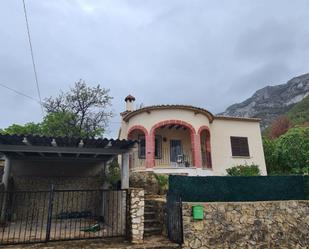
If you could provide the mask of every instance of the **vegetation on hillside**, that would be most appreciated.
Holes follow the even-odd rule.
[[[264,135],[263,141],[265,158],[267,167],[268,174],[273,175],[305,174],[309,174],[309,96],[298,103],[292,109],[272,123],[272,124],[267,130]]]
[[[287,118],[289,119],[293,126],[294,125],[309,126],[309,96],[308,96],[298,103],[286,113]]]
[[[33,123],[33,122],[22,125],[14,124],[3,130],[0,130],[1,133],[6,134],[34,135],[57,136],[84,137],[99,137],[103,135],[108,125],[108,121],[112,114],[108,109],[111,104],[112,97],[109,96],[109,90],[104,88],[99,85],[95,87],[88,87],[84,81],[77,81],[75,86],[65,93],[61,92],[60,95],[54,98],[52,97],[45,99],[43,104],[46,112],[46,114],[41,123]]]

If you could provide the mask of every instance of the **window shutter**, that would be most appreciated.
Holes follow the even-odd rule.
[[[249,153],[248,138],[246,137],[230,137],[232,152],[232,156],[247,156],[251,155]]]

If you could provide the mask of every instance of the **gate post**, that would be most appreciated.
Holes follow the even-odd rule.
[[[145,190],[136,188],[129,189],[128,204],[128,217],[127,215],[128,221],[127,228],[129,233],[129,237],[132,243],[136,244],[143,243],[144,235],[144,204],[145,206],[144,197],[144,191]]]
[[[54,185],[51,185],[51,187],[49,193],[48,210],[47,222],[46,233],[46,237],[45,242],[48,242],[50,239],[51,224],[52,220],[53,205],[54,193]]]

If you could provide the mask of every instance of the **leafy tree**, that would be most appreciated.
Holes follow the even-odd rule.
[[[273,175],[305,174],[309,174],[309,127],[294,127],[296,128],[291,128],[288,132],[278,138],[279,139],[272,140],[264,138],[263,141],[265,158],[268,174]]]
[[[32,123],[33,122],[22,125],[14,124],[0,131],[1,134],[5,134],[14,135],[14,134],[21,135],[28,135],[32,134],[37,135],[41,135],[42,133],[41,125],[40,124]]]
[[[103,88],[99,85],[95,87],[87,87],[85,82],[79,80],[70,91],[66,93],[61,93],[58,97],[54,98],[51,97],[45,100],[44,105],[47,113],[42,122],[40,123],[29,123],[22,125],[14,124],[3,130],[0,130],[1,133],[10,134],[34,135],[57,136],[88,137],[95,137],[102,136],[107,126],[108,119],[112,116],[112,113],[106,109],[111,105],[111,98],[109,95],[109,90]]]
[[[251,164],[253,165],[239,165],[229,168],[226,170],[229,176],[258,176],[260,175],[260,171],[258,165],[257,165]]]
[[[276,145],[275,153],[277,154],[278,159],[278,163],[283,170],[291,173],[302,172],[303,169],[309,167],[309,127],[297,127],[290,129],[287,133],[283,135],[277,140]]]
[[[61,92],[59,96],[54,98],[52,97],[45,99],[44,106],[48,114],[53,113],[69,113],[75,115],[71,117],[69,124],[72,129],[77,132],[80,137],[95,137],[103,134],[107,126],[107,123],[110,117],[112,117],[112,112],[107,110],[111,103],[112,97],[109,96],[109,90],[104,88],[99,85],[95,87],[88,87],[84,81],[81,80],[76,82],[74,88],[71,88],[69,92],[65,93]]]
[[[74,114],[67,112],[54,112],[46,115],[42,123],[40,123],[42,135],[49,136],[62,137],[66,136],[71,137],[85,137],[80,134],[80,133],[78,129],[74,126],[76,118]]]
[[[271,175],[277,175],[283,173],[283,169],[281,168],[279,163],[278,161],[278,157],[276,149],[277,143],[275,139],[271,139],[265,138],[263,140],[263,145],[264,153],[267,169],[268,174]]]

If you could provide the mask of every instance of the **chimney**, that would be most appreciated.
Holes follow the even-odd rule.
[[[133,111],[134,109],[134,105],[135,97],[131,95],[129,95],[125,98],[126,106],[126,111]]]

